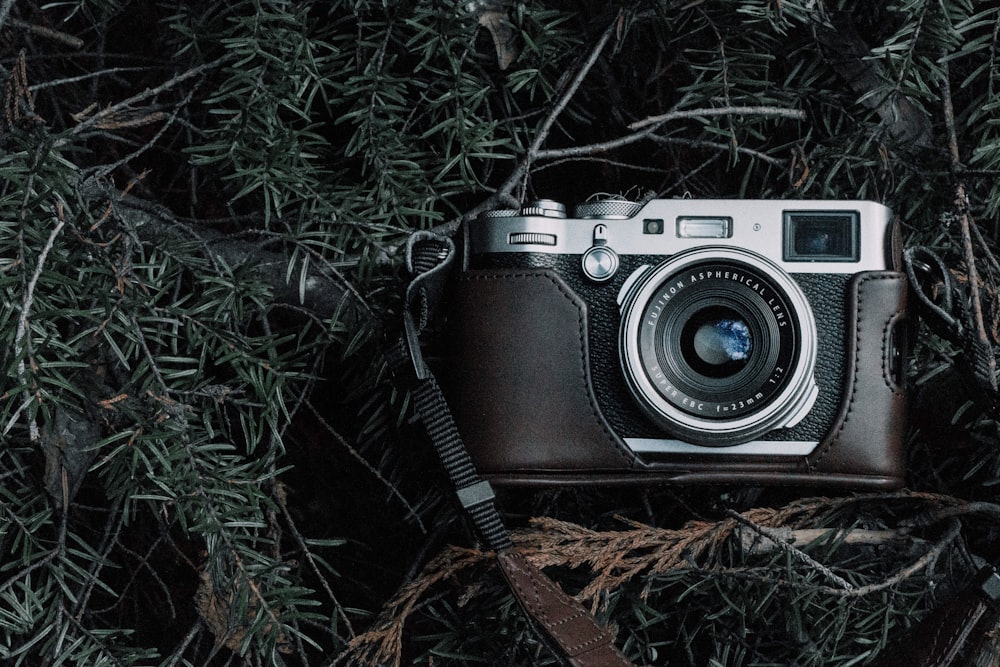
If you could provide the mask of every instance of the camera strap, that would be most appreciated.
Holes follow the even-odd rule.
[[[941,257],[931,249],[923,246],[912,246],[903,252],[903,261],[908,280],[917,298],[921,317],[938,335],[956,346],[961,351],[955,361],[955,368],[967,387],[966,394],[993,417],[1000,416],[1000,392],[997,363],[997,351],[986,336],[977,330],[970,308],[970,299],[958,287],[952,273]]]
[[[881,652],[871,667],[948,667],[954,663],[966,645],[984,641],[1000,619],[1000,575],[990,566],[981,569],[974,578],[972,583],[951,599],[933,611],[893,646]]]
[[[442,297],[455,254],[455,246],[451,239],[428,232],[415,232],[407,241],[405,259],[409,276],[402,314],[402,332],[389,344],[386,355],[398,381],[405,383],[411,394],[416,415],[428,433],[437,454],[455,489],[456,495],[484,546],[496,553],[499,566],[511,590],[541,639],[571,667],[628,667],[632,664],[614,646],[612,633],[605,628],[577,601],[568,595],[515,548],[496,508],[491,485],[479,476],[458,431],[446,399],[430,369],[424,361],[420,344],[420,335],[432,318]]]

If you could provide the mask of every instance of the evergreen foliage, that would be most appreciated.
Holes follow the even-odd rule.
[[[414,228],[453,232],[463,217],[539,196],[573,202],[607,189],[677,197],[876,199],[896,209],[908,240],[936,247],[981,311],[970,329],[998,345],[1000,266],[993,257],[1000,213],[1000,6],[974,0],[901,0],[889,3],[800,0],[505,2],[59,0],[43,4],[0,1],[0,60],[4,78],[0,138],[0,337],[5,374],[0,396],[0,663],[16,665],[319,665],[401,660],[404,664],[553,664],[481,553],[446,545],[471,546],[421,435],[408,422],[407,396],[393,389],[379,352],[382,328],[398,307],[398,247]],[[913,436],[910,492],[802,500],[802,491],[731,488],[505,492],[502,501],[521,548],[618,628],[619,644],[636,663],[690,665],[863,665],[1000,552],[998,414],[955,380],[956,343],[923,330],[912,364],[919,408]]]

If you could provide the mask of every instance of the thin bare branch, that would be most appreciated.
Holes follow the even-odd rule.
[[[705,108],[682,110],[677,110],[631,123],[627,128],[634,131],[658,126],[678,120],[706,118],[720,116],[753,116],[786,118],[801,121],[807,118],[805,112],[801,110],[768,106],[728,106],[716,108]]]
[[[344,450],[380,482],[384,485],[391,495],[397,498],[401,504],[424,533],[428,530],[416,509],[399,490],[396,486],[388,480],[349,443],[341,434],[337,432],[319,412],[311,402],[307,400],[303,404],[306,409],[320,424],[327,434],[334,438]]]
[[[62,202],[58,202],[58,212],[55,225],[51,231],[47,240],[38,256],[35,268],[25,287],[23,298],[14,341],[15,356],[18,360],[17,367],[18,378],[24,387],[25,401],[20,409],[14,413],[5,431],[9,430],[21,410],[31,404],[27,382],[27,366],[25,359],[30,316],[34,301],[35,292],[47,258],[65,224]],[[30,440],[37,442],[41,436],[37,423],[32,419],[29,423]]]
[[[618,16],[611,22],[594,45],[589,54],[542,121],[524,157],[495,194],[494,198],[509,195],[514,189],[528,174],[534,161],[538,158],[541,148],[547,140],[552,128],[582,84],[604,50],[619,24]]]
[[[834,584],[836,588],[848,591],[854,590],[854,586],[827,567],[813,558],[790,542],[777,536],[764,527],[758,525],[749,519],[734,511],[730,511],[726,513],[741,525],[748,528],[760,537],[770,541],[775,547],[817,571]]]
[[[942,89],[943,113],[947,130],[952,172],[956,178],[954,206],[959,216],[961,243],[966,272],[977,345],[977,350],[981,352],[973,362],[977,367],[977,373],[986,373],[995,388],[997,379],[997,365],[995,356],[990,351],[990,339],[987,330],[980,289],[981,282],[976,263],[972,229],[974,223],[969,207],[968,195],[964,181],[960,177],[962,169],[961,156],[956,132],[950,77],[946,68],[946,74],[943,78]]]

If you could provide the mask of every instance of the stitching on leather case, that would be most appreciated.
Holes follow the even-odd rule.
[[[938,646],[943,640],[946,650],[950,646],[958,646],[954,639],[965,633],[970,632],[978,621],[985,609],[985,605],[977,604],[967,609],[963,619],[954,625],[951,632],[946,634],[941,632],[940,625],[935,632],[929,646],[928,654],[936,659],[933,663],[925,663],[930,667],[937,665],[950,664],[950,659],[955,657],[947,652],[938,655]]]
[[[468,281],[496,281],[514,278],[544,278],[557,288],[559,292],[573,307],[577,314],[577,331],[580,362],[578,369],[592,415],[595,419],[598,426],[607,438],[608,442],[631,469],[636,459],[634,453],[621,445],[616,434],[608,428],[591,389],[588,379],[589,360],[587,336],[583,333],[588,329],[584,313],[577,305],[578,296],[558,278],[548,271],[542,271],[483,273],[466,273],[459,280]]]
[[[887,387],[897,396],[902,396],[902,389],[892,377],[891,369],[892,361],[890,358],[891,351],[888,344],[892,337],[892,330],[900,320],[905,311],[901,308],[894,312],[892,316],[887,322],[883,330],[881,347],[882,351],[882,372],[883,380]]]
[[[507,563],[509,568],[520,576],[511,578],[511,583],[519,592],[518,597],[523,600],[535,610],[533,615],[540,619],[545,627],[555,634],[561,626],[582,618],[587,625],[592,625],[587,617],[586,611],[576,606],[575,602],[563,593],[552,588],[544,581],[535,576],[531,570],[520,565],[517,557],[507,557]],[[557,620],[551,620],[547,606],[541,602],[542,596],[539,589],[550,590],[560,596],[565,597],[567,607],[573,612]],[[566,646],[572,655],[584,652],[594,645],[602,644],[610,640],[607,631],[594,625],[595,632],[589,640],[572,645]],[[523,581],[531,584],[530,597],[525,593],[529,593]]]
[[[840,438],[852,416],[856,399],[861,351],[860,333],[864,319],[864,301],[863,286],[872,281],[882,281],[887,280],[898,281],[900,277],[893,275],[873,275],[860,278],[857,284],[857,315],[854,336],[855,347],[851,388],[848,401],[848,407],[833,436],[829,438],[822,450],[814,456],[809,465],[811,470],[816,470],[821,462]],[[888,353],[885,346],[886,333],[884,329],[881,346],[883,362]],[[896,311],[890,319],[890,324],[894,323],[897,317],[902,313],[901,309]],[[885,382],[885,364],[883,363],[882,375]]]

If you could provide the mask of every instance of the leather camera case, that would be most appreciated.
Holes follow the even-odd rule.
[[[725,447],[702,448],[706,453],[636,455],[612,425],[617,422],[595,387],[595,376],[620,377],[621,368],[595,368],[591,345],[607,345],[607,340],[594,341],[588,304],[554,270],[543,268],[461,270],[451,284],[448,299],[447,359],[439,372],[458,427],[481,475],[495,483],[513,485],[643,484],[647,483],[827,486],[862,489],[896,488],[904,484],[906,393],[900,381],[895,335],[906,318],[908,287],[904,274],[891,271],[872,271],[850,275],[843,298],[844,340],[837,357],[840,386],[827,389],[840,398],[814,448],[806,455],[728,454]],[[605,350],[598,357],[604,367],[618,353]]]

